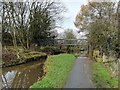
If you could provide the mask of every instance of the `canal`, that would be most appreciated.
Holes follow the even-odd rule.
[[[29,88],[31,85],[39,80],[41,80],[42,76],[44,75],[43,72],[43,68],[45,60],[39,60],[41,61],[30,62],[26,64],[19,65],[10,67],[6,67],[2,69],[2,84],[3,88]]]

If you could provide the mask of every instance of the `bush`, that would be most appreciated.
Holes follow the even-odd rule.
[[[74,56],[76,57],[78,57],[82,54],[80,53],[75,53]]]
[[[95,60],[98,60],[96,59],[100,57],[99,52],[98,50],[94,50],[93,52],[93,56]]]
[[[63,53],[63,50],[61,50],[57,47],[49,46],[45,46],[47,47],[42,47],[41,46],[40,51],[47,53],[48,54],[54,55],[53,54],[55,55],[58,54]]]

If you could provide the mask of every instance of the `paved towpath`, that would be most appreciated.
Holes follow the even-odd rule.
[[[91,79],[90,67],[90,63],[87,59],[87,56],[86,58],[84,53],[83,55],[82,55],[76,59],[75,63],[71,72],[70,71],[70,76],[69,76],[67,81],[64,87],[65,88],[93,88],[94,87]]]

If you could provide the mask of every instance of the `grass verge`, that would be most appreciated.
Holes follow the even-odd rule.
[[[116,77],[112,77],[108,69],[105,67],[103,63],[97,62],[94,61],[92,65],[93,75],[93,81],[95,85],[96,88],[118,88],[118,78]]]
[[[71,69],[74,63],[74,59],[75,59],[74,55],[70,54],[61,54],[59,55],[55,55],[48,57],[48,59],[46,60],[44,69],[46,70],[46,74],[44,78],[40,81],[37,82],[33,84],[30,88],[62,88],[67,78],[67,76],[68,76]]]

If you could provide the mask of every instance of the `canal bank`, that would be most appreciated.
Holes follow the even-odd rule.
[[[64,85],[71,70],[75,61],[75,56],[72,54],[61,54],[57,55],[53,55],[47,58],[46,62],[45,63],[44,69],[46,73],[44,78],[42,80],[35,83],[31,86],[30,87],[31,90],[34,88],[36,89],[37,88],[62,88]]]
[[[25,50],[22,48],[17,49],[13,48],[6,48],[5,50],[5,47],[2,51],[2,63],[0,63],[0,66],[3,67],[9,67],[18,65],[22,64],[26,64],[26,63],[40,60],[45,59],[47,58],[47,54],[43,52],[34,51],[30,50]]]

